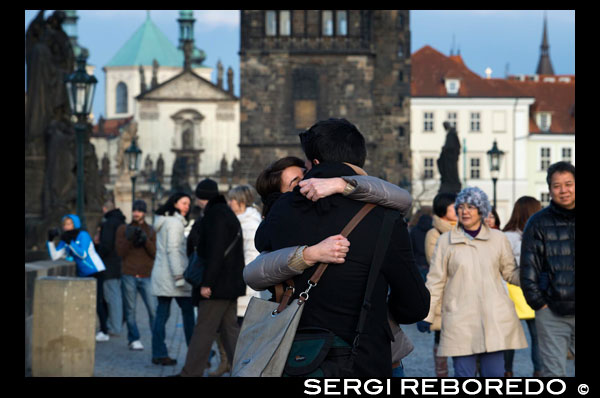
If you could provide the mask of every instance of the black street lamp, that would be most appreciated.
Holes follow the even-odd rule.
[[[492,149],[487,152],[489,158],[490,172],[492,177],[493,185],[493,208],[496,209],[496,185],[499,175],[500,164],[503,156],[504,152],[498,149],[496,140],[495,139]]]
[[[88,75],[85,69],[88,55],[88,51],[84,48],[81,53],[77,58],[77,69],[72,73],[65,77],[65,84],[72,114],[77,117],[77,121],[74,126],[76,131],[77,141],[77,214],[85,228],[84,201],[84,190],[83,179],[84,173],[83,146],[84,136],[86,129],[87,120],[91,111],[97,80],[94,76]]]
[[[137,171],[139,170],[139,164],[142,152],[140,148],[137,147],[136,141],[137,137],[134,137],[131,144],[125,151],[126,156],[129,170],[131,172],[132,188],[132,205],[135,200],[135,183],[137,175]]]

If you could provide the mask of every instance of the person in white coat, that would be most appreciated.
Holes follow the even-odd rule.
[[[154,225],[157,234],[156,249],[156,254],[151,276],[151,290],[153,295],[157,296],[158,305],[152,332],[152,363],[165,366],[176,365],[176,360],[169,357],[165,341],[165,327],[170,315],[171,302],[174,297],[181,310],[186,341],[188,346],[192,336],[195,322],[191,295],[192,287],[183,279],[183,273],[188,263],[186,252],[186,242],[184,231],[187,221],[186,217],[190,209],[191,197],[184,193],[175,193],[157,210]]]

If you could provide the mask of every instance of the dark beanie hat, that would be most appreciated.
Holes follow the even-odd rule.
[[[195,192],[196,197],[200,199],[207,199],[209,200],[219,195],[218,186],[216,182],[208,178],[206,178],[197,185]]]
[[[147,212],[147,206],[145,201],[141,200],[138,199],[133,202],[132,211],[136,211]]]

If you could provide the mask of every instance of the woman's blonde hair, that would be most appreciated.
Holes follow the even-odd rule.
[[[253,206],[256,198],[255,189],[250,185],[240,185],[233,188],[229,191],[227,195],[228,199],[232,200],[236,200],[239,204],[243,204],[247,207]]]

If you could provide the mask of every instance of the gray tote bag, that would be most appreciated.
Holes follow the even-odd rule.
[[[304,306],[300,300],[295,300],[278,314],[276,311],[280,304],[275,302],[268,301],[252,296],[248,305],[236,345],[231,373],[231,377],[281,377],[287,358],[294,339]],[[271,314],[269,317],[264,314]]]

